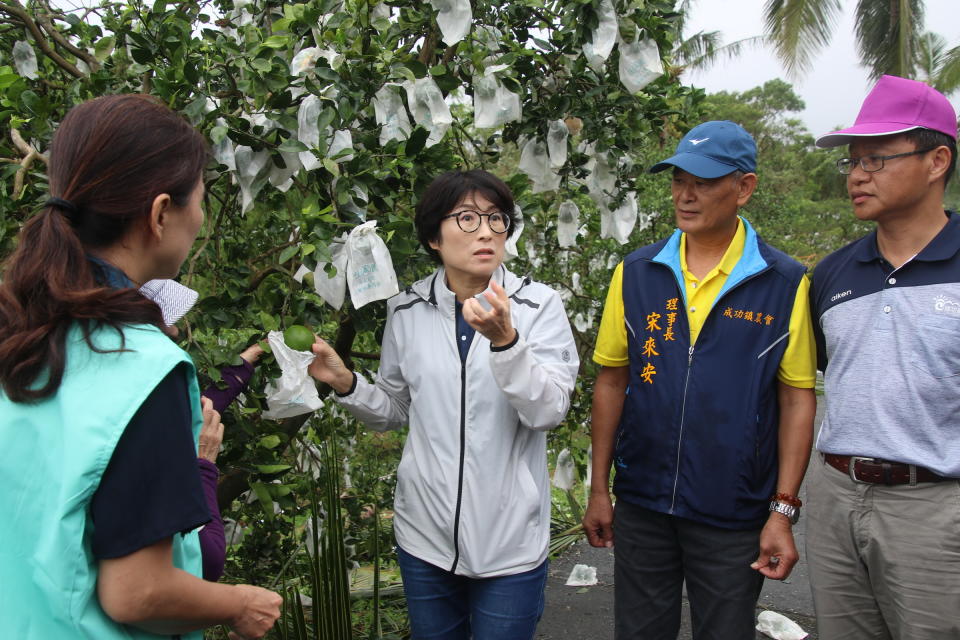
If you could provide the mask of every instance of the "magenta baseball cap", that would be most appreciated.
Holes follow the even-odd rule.
[[[854,138],[889,135],[920,128],[941,132],[957,140],[957,116],[952,105],[944,95],[924,83],[891,75],[884,75],[865,99],[853,126],[820,136],[816,141],[817,147],[826,148],[849,144]]]

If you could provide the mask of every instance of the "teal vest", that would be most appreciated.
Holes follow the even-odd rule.
[[[98,564],[92,553],[91,500],[123,431],[141,404],[157,385],[177,364],[187,365],[195,439],[202,424],[197,381],[191,358],[154,326],[138,325],[124,328],[125,352],[95,353],[86,344],[78,327],[74,326],[66,340],[66,366],[62,384],[54,396],[35,404],[14,404],[0,391],[0,618],[4,626],[3,636],[20,640],[125,640],[161,637],[113,621],[101,610],[96,593]],[[200,577],[202,573],[198,534],[194,531],[184,536],[174,535],[174,565]],[[100,349],[112,350],[121,347],[117,331],[106,327],[92,334],[93,342]],[[201,639],[200,632],[181,637]]]

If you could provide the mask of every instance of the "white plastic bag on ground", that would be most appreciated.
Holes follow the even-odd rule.
[[[758,617],[758,623],[755,628],[762,633],[775,640],[804,640],[809,634],[802,629],[797,623],[783,615],[776,612],[767,610],[760,613]]]
[[[398,284],[391,257],[385,243],[376,233],[376,221],[368,221],[354,228],[349,234],[346,245],[347,255],[347,280],[353,305],[358,309],[370,302],[388,298],[399,292]]]
[[[381,125],[381,129],[379,141],[381,145],[385,145],[392,140],[406,140],[410,135],[412,128],[400,95],[401,85],[394,83],[387,83],[376,92],[373,102],[375,112],[376,122]]]
[[[486,69],[483,76],[474,76],[474,95],[473,99],[475,126],[479,129],[499,127],[511,121],[519,121],[521,117],[521,108],[520,99],[517,94],[510,91],[497,79],[495,72],[506,67],[499,66]]]
[[[655,41],[649,38],[639,39],[638,33],[638,40],[632,43],[620,42],[619,75],[622,84],[632,93],[636,93],[642,89],[648,84],[663,74],[663,67],[658,47]]]
[[[578,564],[573,567],[569,576],[565,584],[568,586],[592,586],[598,584],[596,567],[592,567],[584,564]]]
[[[314,287],[317,293],[324,301],[335,309],[340,309],[344,301],[347,283],[347,253],[346,248],[347,234],[345,233],[330,245],[331,262],[319,262],[314,272]],[[336,272],[332,277],[327,275],[325,268],[327,264],[332,264],[336,268]]]
[[[433,7],[438,11],[437,22],[442,34],[444,42],[448,45],[454,45],[463,39],[469,32],[472,19],[470,0],[430,0]]]
[[[601,71],[605,62],[609,56],[617,39],[618,29],[617,15],[612,0],[602,0],[597,10],[599,21],[598,25],[592,33],[592,42],[583,44],[582,50],[590,67],[597,72]]]
[[[557,233],[559,246],[563,248],[567,248],[576,246],[576,239],[579,228],[580,211],[578,206],[572,201],[569,200],[562,203],[559,208],[558,212]]]
[[[318,394],[315,382],[306,371],[315,356],[312,352],[295,351],[286,346],[281,331],[269,331],[268,342],[275,358],[281,369],[281,377],[267,384],[264,390],[269,409],[263,413],[263,417],[269,419],[279,419],[296,416],[314,411],[322,407],[323,403]]]
[[[408,81],[403,84],[407,94],[409,108],[417,124],[425,128],[429,133],[425,146],[429,147],[441,141],[453,121],[449,107],[444,100],[443,95],[436,83],[431,77],[423,77],[412,82]]]
[[[37,72],[38,66],[36,55],[32,46],[27,41],[17,41],[12,50],[15,69],[20,76],[35,80],[38,76]]]
[[[153,301],[160,307],[164,322],[167,326],[171,326],[183,317],[194,305],[198,298],[198,292],[173,280],[163,279],[157,279],[146,282],[139,290],[141,294]]]

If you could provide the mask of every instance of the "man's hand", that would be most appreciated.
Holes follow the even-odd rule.
[[[595,547],[613,547],[614,542],[613,531],[613,508],[608,492],[592,493],[589,499],[587,510],[583,518],[583,526],[590,544]]]
[[[791,526],[788,520],[784,515],[772,512],[760,535],[760,547],[758,559],[751,564],[751,568],[757,570],[769,579],[784,580],[789,576],[799,557],[794,540]]]

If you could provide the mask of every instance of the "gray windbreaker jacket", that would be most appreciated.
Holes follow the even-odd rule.
[[[463,365],[456,345],[455,296],[446,286],[443,268],[390,299],[378,373],[374,385],[358,375],[355,389],[337,401],[372,429],[383,430],[409,424],[409,432],[397,473],[394,527],[399,547],[428,563],[471,578],[516,574],[537,567],[547,557],[551,506],[546,454],[546,432],[564,420],[580,363],[562,301],[555,291],[526,277],[520,279],[501,265],[494,275],[510,297],[512,320],[520,338],[505,350],[492,351],[488,340],[477,332]]]

